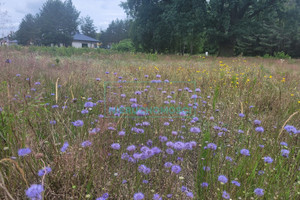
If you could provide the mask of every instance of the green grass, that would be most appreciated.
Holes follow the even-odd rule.
[[[166,199],[168,194],[172,194],[172,199],[189,199],[186,193],[181,191],[181,186],[186,186],[196,199],[221,199],[223,191],[227,191],[233,199],[296,199],[299,194],[299,134],[289,134],[281,128],[286,124],[292,125],[299,129],[299,113],[292,116],[300,107],[299,77],[300,73],[300,60],[289,62],[274,59],[252,58],[220,58],[214,57],[147,54],[118,53],[104,50],[80,50],[61,48],[32,47],[15,49],[5,48],[0,49],[0,134],[0,199],[9,199],[9,195],[16,199],[26,199],[25,192],[32,184],[43,184],[45,190],[42,194],[44,199],[95,199],[109,192],[109,199],[133,199],[133,195],[138,192],[145,193],[145,199],[151,199],[156,192]],[[184,117],[176,113],[153,114],[142,117],[124,113],[119,116],[109,115],[109,107],[131,106],[130,98],[137,98],[137,103],[147,108],[156,107],[161,108],[174,106],[188,107],[197,105],[190,114]],[[150,139],[163,152],[135,163],[120,159],[124,152],[134,156],[125,149],[130,145],[136,145],[135,153],[140,152],[142,147],[148,144]],[[191,150],[175,151],[172,155],[166,154],[167,144],[160,141],[160,136],[165,136],[174,143],[178,141],[186,142],[195,141],[197,145]],[[166,161],[181,166],[181,172],[177,174],[164,167]],[[86,114],[81,113],[87,101],[98,103]],[[46,166],[50,166],[53,171],[43,177],[37,175],[38,171]],[[262,121],[263,133],[257,133],[253,122],[256,118]],[[32,152],[24,157],[18,156],[18,149],[29,147]],[[137,170],[142,163],[152,171],[146,175]],[[265,194],[260,198],[254,194],[254,188],[264,188]],[[225,175],[228,179],[228,184],[219,184],[218,175]],[[196,87],[202,89],[196,100],[190,99]],[[205,149],[206,143],[214,143],[218,147],[215,151]],[[291,151],[288,158],[282,157],[280,151],[285,148]],[[64,154],[59,150],[67,140],[70,145]],[[244,156],[239,153],[242,148],[249,149],[251,156]],[[157,80],[156,74],[161,75],[161,81],[170,80],[164,83],[151,83],[151,80]],[[76,127],[71,123],[81,119],[85,124],[81,127]],[[191,127],[200,127],[201,133],[197,134],[189,132]],[[273,158],[273,163],[267,164],[262,160],[266,155]],[[118,151],[111,148],[111,143],[119,143],[122,147]],[[82,147],[81,143],[87,140],[93,142],[90,147]],[[145,133],[134,133],[133,127],[143,129]],[[233,186],[232,179],[241,182],[241,187]],[[100,133],[91,133],[92,128],[100,128]],[[139,123],[148,121],[151,126],[140,126]],[[280,146],[281,141],[288,142],[288,147]],[[206,182],[210,185],[206,188],[201,187],[202,182]],[[126,132],[124,137],[118,134],[122,129]],[[227,129],[228,131],[217,130],[216,126]],[[232,162],[225,159],[226,155],[232,157]],[[203,166],[210,167],[210,171],[204,171]],[[197,122],[190,121],[195,117],[200,118]],[[143,91],[141,95],[136,95],[135,91]],[[4,63],[7,58],[11,59],[11,63]],[[260,170],[264,171],[264,175],[257,175]],[[54,126],[49,123],[53,120],[57,121]],[[244,113],[246,117],[239,117],[239,113]],[[193,92],[184,91],[185,86]],[[127,98],[121,98],[120,94],[125,94]],[[171,131],[177,131],[178,135],[173,135]],[[120,83],[119,79],[128,81]],[[241,129],[245,133],[237,133]],[[169,100],[175,100],[175,105]],[[51,107],[58,104],[58,108]]]

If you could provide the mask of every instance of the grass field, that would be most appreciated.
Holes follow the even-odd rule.
[[[0,51],[0,199],[110,199],[114,200],[141,199],[274,199],[298,199],[300,186],[300,154],[299,149],[300,109],[300,60],[287,60],[239,57],[231,58],[145,54],[89,53],[66,57],[60,57],[24,50],[14,50],[5,48]]]

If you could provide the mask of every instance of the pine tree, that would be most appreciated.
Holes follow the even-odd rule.
[[[83,34],[93,38],[96,38],[96,28],[92,19],[88,16],[87,16],[81,20],[81,25],[80,27]]]

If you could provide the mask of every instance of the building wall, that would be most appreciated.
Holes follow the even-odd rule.
[[[94,48],[94,43],[85,42],[73,41],[72,43],[72,47],[78,48],[82,48],[82,44],[87,44],[88,46],[88,48]]]
[[[72,42],[72,47],[78,48],[82,48],[82,43],[80,42]]]

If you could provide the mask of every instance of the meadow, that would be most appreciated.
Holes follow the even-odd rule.
[[[299,199],[300,171],[299,133],[300,129],[300,60],[252,57],[241,57],[227,58],[198,55],[192,56],[122,53],[86,52],[76,55],[61,56],[44,52],[32,51],[26,48],[18,49],[0,48],[0,199],[89,199],[106,200],[174,199],[178,200],[193,199]]]

